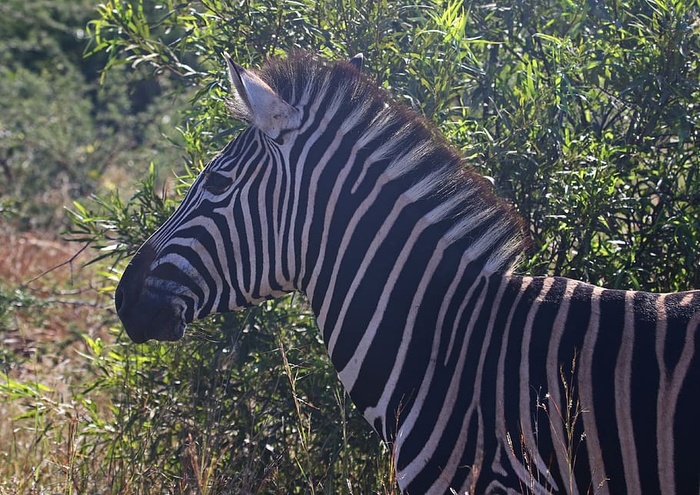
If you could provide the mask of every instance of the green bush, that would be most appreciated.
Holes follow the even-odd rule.
[[[357,413],[349,405],[328,363],[309,314],[302,314],[289,298],[265,305],[246,314],[218,316],[205,325],[194,325],[190,330],[193,335],[188,341],[172,345],[154,345],[136,350],[128,343],[103,348],[94,342],[95,362],[105,377],[98,387],[116,392],[114,402],[115,414],[105,467],[113,493],[137,492],[142,493],[321,493],[346,492],[349,485],[357,493],[374,493],[387,479],[388,457]],[[96,488],[105,488],[101,479]]]
[[[302,47],[335,59],[365,52],[368,73],[395,95],[437,122],[441,130],[526,218],[533,245],[521,271],[567,275],[612,287],[671,290],[700,286],[700,192],[698,144],[700,25],[698,2],[658,0],[574,3],[562,1],[448,2],[264,0],[240,3],[221,0],[144,2],[112,0],[100,8],[100,18],[91,24],[93,51],[106,54],[108,67],[149,67],[155,78],[165,73],[196,93],[180,124],[187,162],[177,169],[182,181],[171,197],[158,195],[153,172],[126,203],[116,194],[74,208],[74,232],[110,256],[115,283],[124,261],[169,214],[202,165],[240,128],[225,112],[227,85],[221,59],[226,51],[243,65],[256,65],[265,57]],[[94,347],[94,360],[102,377],[98,386],[113,393],[115,420],[109,448],[114,491],[191,490],[214,493],[243,490],[259,493],[384,492],[393,491],[387,457],[339,388],[304,302],[297,297],[270,303],[241,314],[217,316],[193,325],[183,343],[134,347],[119,339],[115,347]]]

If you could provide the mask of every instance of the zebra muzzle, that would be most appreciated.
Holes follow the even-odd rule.
[[[156,294],[144,288],[144,282],[149,273],[155,252],[146,244],[141,247],[127,267],[115,291],[115,306],[120,319],[130,339],[136,343],[142,343],[152,339],[164,341],[179,340],[184,334],[186,323],[181,309],[174,305],[172,299],[164,294]]]

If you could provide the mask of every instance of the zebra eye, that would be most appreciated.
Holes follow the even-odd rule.
[[[222,174],[215,172],[210,172],[207,176],[203,186],[205,190],[211,193],[216,195],[221,194],[226,191],[231,184],[232,183],[232,179]]]

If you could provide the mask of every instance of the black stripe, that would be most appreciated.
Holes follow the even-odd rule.
[[[625,493],[625,487],[624,470],[615,410],[615,371],[624,327],[625,305],[625,292],[617,290],[603,290],[600,296],[600,316],[598,333],[591,364],[591,372],[596,425],[606,473],[609,479],[606,484],[611,493]]]
[[[569,379],[573,376],[574,389],[578,410],[582,407],[578,401],[579,393],[578,386],[579,376],[581,372],[581,351],[591,316],[591,299],[594,286],[579,282],[573,292],[562,336],[557,355],[558,362],[564,371],[564,375]],[[588,480],[591,475],[583,421],[586,413],[583,411],[574,425],[573,435],[575,460],[573,464],[575,479],[580,480]],[[579,486],[580,491],[584,492],[589,489],[593,490],[596,487]],[[566,400],[563,384],[560,390],[562,400]],[[562,409],[566,404],[561,404]]]

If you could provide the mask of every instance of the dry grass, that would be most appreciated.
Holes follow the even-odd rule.
[[[111,297],[100,288],[95,270],[84,265],[89,259],[89,253],[83,252],[76,256],[81,247],[44,233],[19,233],[0,225],[0,290],[6,301],[4,312],[0,306],[0,379],[0,471],[0,493],[71,493],[73,470],[82,425],[89,421],[84,398],[76,397],[74,390],[87,379],[88,363],[81,354],[86,350],[81,334],[87,334],[94,337],[106,335]]]
[[[4,338],[16,338],[10,342],[3,342],[26,353],[33,353],[34,344],[62,341],[78,327],[82,331],[99,332],[107,309],[111,306],[111,295],[104,293],[94,269],[84,266],[90,259],[90,253],[82,250],[80,245],[67,242],[45,233],[18,233],[7,227],[0,226],[0,244],[4,253],[0,258],[0,284],[9,290],[18,289],[51,310],[37,312],[30,308],[27,312],[18,307],[14,312],[14,324],[7,328],[2,328]],[[5,335],[8,330],[15,335]]]

